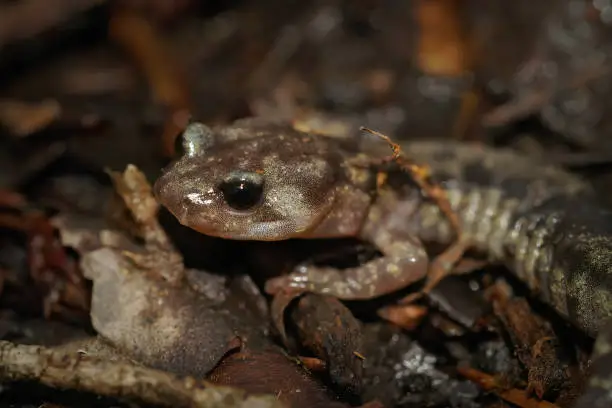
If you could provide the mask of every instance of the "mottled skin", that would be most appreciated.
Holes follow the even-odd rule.
[[[420,242],[400,225],[389,225],[379,220],[372,210],[376,205],[376,174],[357,164],[350,163],[357,153],[350,147],[355,143],[301,133],[288,126],[251,119],[238,122],[233,126],[212,131],[199,124],[192,124],[184,134],[185,154],[161,175],[154,188],[159,201],[183,224],[205,234],[229,239],[277,241],[292,238],[314,239],[319,238],[357,237],[374,244],[385,255],[362,266],[341,271],[328,267],[302,266],[294,274],[270,281],[266,289],[270,294],[286,287],[333,295],[343,299],[365,299],[392,292],[425,276],[428,264],[427,254]],[[229,203],[223,188],[241,178],[261,186],[262,196],[247,208],[234,209]]]
[[[406,174],[392,167],[385,169],[390,177],[382,187],[376,188],[376,170],[357,164],[370,154],[359,156],[356,141],[301,133],[288,125],[267,123],[264,119],[248,119],[225,128],[212,130],[197,124],[190,125],[183,137],[186,153],[166,170],[154,186],[157,197],[183,224],[206,234],[232,239],[273,240],[354,236],[373,243],[384,255],[359,267],[341,271],[305,265],[291,275],[272,280],[266,287],[270,294],[287,287],[329,294],[345,299],[366,299],[395,291],[425,276],[429,263],[422,242],[450,243],[454,236],[448,222],[435,204],[425,200]],[[477,146],[430,142],[419,142],[403,145],[405,154],[429,165],[435,176],[448,190],[451,204],[460,217],[462,231],[491,261],[505,264],[536,293],[572,323],[597,339],[595,355],[604,360],[612,358],[612,330],[605,325],[612,313],[612,215],[596,205],[595,194],[585,182],[561,170],[534,162],[507,151],[496,151]],[[612,376],[607,364],[596,364],[589,388],[576,407],[608,406],[612,401]],[[260,200],[249,197],[249,208],[238,211],[228,205],[222,182],[238,171],[243,180],[262,184]]]

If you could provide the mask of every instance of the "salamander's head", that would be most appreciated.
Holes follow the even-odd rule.
[[[155,184],[154,189],[158,201],[172,213],[182,224],[207,235],[231,239],[250,240],[279,240],[303,236],[310,230],[316,227],[331,210],[334,204],[340,161],[325,139],[296,131],[289,126],[264,126],[226,130],[213,130],[203,124],[194,122],[188,125],[181,137],[182,156],[166,168]]]

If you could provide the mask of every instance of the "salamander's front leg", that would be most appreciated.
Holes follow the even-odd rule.
[[[371,240],[384,255],[354,268],[341,269],[308,265],[298,267],[296,271],[291,274],[271,279],[266,284],[266,291],[270,294],[275,294],[284,289],[332,295],[340,299],[351,300],[369,299],[394,292],[422,279],[427,275],[428,265],[428,257],[420,241],[410,236],[400,240],[388,233],[378,233],[373,236]]]

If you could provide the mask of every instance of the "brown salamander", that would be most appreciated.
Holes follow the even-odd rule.
[[[424,242],[452,243],[453,232],[448,221],[437,206],[423,196],[407,174],[391,165],[384,184],[377,183],[377,170],[358,163],[377,153],[365,149],[360,139],[335,138],[298,131],[290,125],[252,118],[238,121],[229,126],[212,129],[200,123],[191,123],[182,135],[183,156],[164,170],[155,185],[156,198],[183,224],[204,234],[230,239],[275,241],[296,238],[308,239],[354,237],[373,243],[383,255],[358,267],[339,270],[329,267],[302,265],[294,273],[269,280],[265,289],[272,294],[287,288],[332,295],[342,299],[368,299],[393,292],[426,277],[429,263]],[[450,142],[414,142],[403,145],[404,152],[431,167],[434,176],[447,190],[452,206],[460,218],[463,235],[494,262],[503,263],[545,301],[576,326],[597,339],[595,349],[596,361],[588,390],[577,403],[576,407],[608,406],[612,401],[612,374],[604,360],[612,358],[612,330],[606,325],[612,312],[612,214],[597,205],[594,190],[581,179],[555,167],[536,163],[513,152]]]

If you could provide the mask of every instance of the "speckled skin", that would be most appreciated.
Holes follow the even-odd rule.
[[[206,129],[200,123],[188,128],[183,137],[186,154],[166,169],[155,184],[154,189],[158,200],[183,224],[205,234],[229,239],[277,241],[292,238],[314,239],[319,238],[358,237],[374,244],[385,255],[359,267],[342,270],[311,265],[300,266],[295,273],[270,280],[266,287],[267,293],[275,293],[284,288],[328,294],[344,299],[366,299],[392,292],[426,276],[428,263],[427,254],[420,241],[402,226],[382,224],[375,215],[376,174],[362,164],[352,164],[358,152],[354,150],[355,142],[312,135],[300,132],[285,124],[269,123],[262,119],[247,119],[221,129]],[[219,186],[226,179],[237,172],[253,181],[262,175],[265,181],[263,197],[260,203],[247,210],[238,211],[230,207]]]
[[[377,189],[373,169],[355,164],[365,157],[351,147],[356,141],[312,135],[295,131],[288,125],[266,123],[264,119],[250,119],[226,128],[187,133],[187,154],[168,168],[154,186],[157,197],[182,223],[203,233],[233,239],[278,240],[293,238],[359,237],[376,245],[384,255],[359,267],[341,271],[330,268],[306,266],[288,276],[272,279],[266,289],[270,294],[287,287],[329,294],[345,299],[366,299],[395,291],[425,276],[428,264],[423,242],[449,243],[453,238],[448,222],[435,205],[424,198],[405,173],[389,167],[387,184]],[[539,164],[507,151],[495,151],[484,147],[434,142],[404,144],[404,153],[432,167],[434,177],[447,188],[452,205],[459,215],[464,233],[493,261],[503,263],[541,297],[572,323],[592,336],[598,335],[596,354],[607,360],[612,353],[612,330],[603,328],[612,313],[612,215],[597,206],[594,193],[586,182],[559,169]],[[261,173],[266,181],[264,200],[254,210],[238,213],[228,208],[216,186],[225,175],[237,169]],[[612,384],[610,372],[596,363],[590,387],[577,407],[609,406],[612,400]]]
[[[463,231],[493,261],[504,263],[523,281],[559,312],[589,334],[596,335],[603,319],[612,315],[612,278],[608,270],[612,263],[612,214],[596,205],[595,195],[588,184],[575,176],[554,167],[541,165],[508,151],[487,149],[475,146],[446,143],[419,142],[405,145],[405,153],[431,165],[434,176],[446,189],[452,206],[460,217]],[[436,206],[423,200],[414,188],[401,180],[379,199],[379,204],[387,208],[388,217],[401,217],[407,229],[424,241],[448,243],[452,240],[450,226]]]

